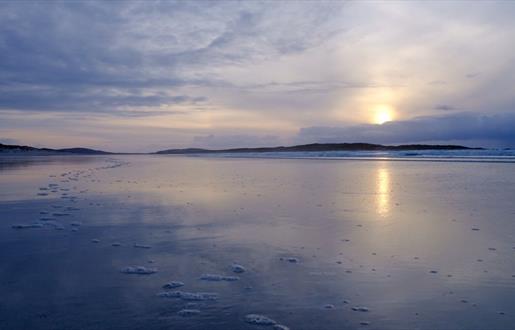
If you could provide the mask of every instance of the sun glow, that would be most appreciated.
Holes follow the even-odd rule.
[[[382,124],[393,120],[393,111],[391,107],[386,105],[378,105],[374,110],[374,115],[373,122],[376,124]]]

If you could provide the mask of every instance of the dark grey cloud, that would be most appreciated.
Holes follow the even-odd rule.
[[[84,111],[90,112],[105,111],[114,111],[121,107],[158,106],[165,104],[174,104],[200,100],[206,97],[181,95],[180,92],[173,93],[174,88],[191,84],[201,84],[205,82],[194,79],[185,79],[173,74],[173,68],[167,70],[165,75],[155,75],[150,71],[163,69],[154,55],[120,40],[131,17],[122,14],[128,9],[127,4],[115,2],[55,2],[25,3],[4,2],[1,4],[0,25],[0,109],[17,110]],[[166,93],[162,92],[164,88],[173,91]]]
[[[123,114],[123,108],[156,107],[166,105],[189,104],[194,104],[207,101],[206,97],[192,97],[185,95],[168,95],[162,92],[143,93],[141,90],[114,90],[106,88],[102,89],[95,88],[83,89],[67,89],[45,88],[43,89],[19,90],[6,93],[0,93],[0,109],[28,110],[37,111],[42,111],[47,110],[55,112],[65,111],[98,112],[109,112],[117,109],[116,114]]]
[[[183,87],[228,86],[227,82],[220,81],[210,70],[220,65],[244,63],[290,53],[301,52],[316,45],[340,30],[337,26],[314,31],[301,21],[277,25],[277,16],[270,15],[264,3],[235,4],[231,2],[210,3],[175,1],[129,2],[78,2],[62,1],[40,2],[8,2],[0,2],[0,110],[115,111],[124,106],[151,106],[182,103],[181,98],[192,100],[207,97],[203,95],[186,95],[178,89]],[[325,23],[324,17],[332,11],[325,3],[317,12],[303,18],[321,28]],[[293,3],[287,9],[294,12],[296,7],[303,8]]]
[[[310,127],[302,128],[297,137],[297,142],[318,142],[322,143],[337,142],[399,143],[416,143],[430,141],[490,141],[499,146],[515,146],[515,114],[510,113],[491,115],[481,115],[469,113],[461,113],[456,115],[442,116],[420,117],[412,120],[389,122],[382,125],[374,125],[370,124],[341,127]]]

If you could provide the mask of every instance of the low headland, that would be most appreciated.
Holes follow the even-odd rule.
[[[245,148],[215,149],[190,148],[178,149],[168,149],[144,154],[202,154],[225,153],[259,153],[282,152],[310,152],[333,151],[399,151],[422,150],[483,150],[483,148],[474,148],[458,145],[442,145],[420,144],[387,145],[364,143],[315,143],[301,145],[269,147]],[[53,155],[71,154],[86,155],[103,155],[126,154],[126,153],[109,152],[81,147],[60,149],[40,148],[18,145],[8,145],[0,143],[0,154],[7,154]]]

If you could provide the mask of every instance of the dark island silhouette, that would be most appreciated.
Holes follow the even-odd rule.
[[[11,153],[35,153],[43,155],[48,154],[84,154],[93,155],[110,154],[114,154],[112,153],[94,149],[84,148],[72,148],[58,149],[42,148],[38,148],[30,146],[18,145],[8,145],[0,143],[0,152]]]
[[[385,145],[365,143],[315,143],[311,144],[288,146],[246,148],[214,149],[191,148],[163,150],[151,153],[139,153],[140,154],[195,154],[218,153],[253,153],[286,152],[309,152],[332,151],[404,151],[427,150],[481,150],[484,148],[475,148],[458,145],[439,145],[417,144],[395,145]],[[0,152],[7,153],[32,153],[44,155],[47,154],[68,154],[91,155],[137,154],[137,153],[118,153],[79,147],[75,148],[54,149],[46,148],[37,148],[29,146],[15,145],[6,145],[0,143]]]
[[[329,151],[399,151],[422,150],[480,150],[484,148],[474,148],[458,145],[434,145],[418,144],[396,145],[385,145],[365,143],[315,143],[311,144],[289,146],[246,148],[218,149],[216,150],[196,148],[176,149],[165,150],[156,152],[156,154],[189,154],[212,153],[252,153],[275,152],[306,152]]]

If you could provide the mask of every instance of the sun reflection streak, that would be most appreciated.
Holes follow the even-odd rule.
[[[388,168],[382,167],[377,170],[376,183],[376,208],[379,215],[384,217],[387,216],[390,210],[390,174]]]

